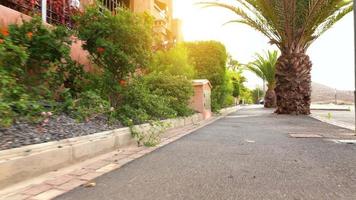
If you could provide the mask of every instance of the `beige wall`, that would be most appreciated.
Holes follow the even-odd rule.
[[[172,31],[175,37],[177,42],[182,42],[184,39],[182,31],[182,21],[179,19],[174,19],[172,22]]]
[[[142,13],[143,12],[147,12],[151,14],[152,14],[154,7],[154,0],[131,0],[130,5],[131,3],[131,10],[134,12]]]

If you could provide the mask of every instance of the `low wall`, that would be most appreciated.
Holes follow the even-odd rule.
[[[71,165],[78,162],[112,151],[124,146],[135,144],[136,142],[132,137],[129,127],[103,132],[91,135],[73,138],[59,141],[33,145],[12,149],[0,151],[0,189],[36,176]],[[196,114],[190,117],[164,120],[164,122],[169,122],[172,128],[178,128],[184,126],[196,124],[203,120],[203,116],[200,114]],[[150,125],[148,124],[143,124],[135,127],[136,130],[140,131],[144,131],[148,129]]]

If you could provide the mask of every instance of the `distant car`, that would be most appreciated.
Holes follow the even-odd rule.
[[[264,105],[264,99],[261,99],[259,102],[260,105]]]

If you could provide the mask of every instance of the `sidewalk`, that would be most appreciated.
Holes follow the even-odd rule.
[[[338,109],[330,110],[325,109],[323,110],[312,110],[312,114],[311,116],[323,122],[329,123],[337,126],[351,130],[355,130],[355,110],[353,109],[349,110],[336,110]]]

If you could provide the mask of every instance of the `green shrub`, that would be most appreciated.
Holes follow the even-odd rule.
[[[151,93],[164,97],[169,101],[169,107],[176,111],[178,116],[190,116],[193,112],[188,106],[190,100],[194,93],[191,81],[184,76],[180,76],[162,73],[163,72],[155,72],[157,73],[152,73],[144,77],[145,83],[148,87]]]
[[[227,107],[235,105],[235,98],[233,96],[229,95],[225,98],[224,105],[222,106]]]
[[[74,94],[80,91],[79,82],[82,75],[82,67],[70,59],[70,46],[71,42],[68,30],[61,26],[49,28],[44,25],[40,19],[35,17],[31,21],[27,21],[20,25],[11,25],[7,28],[2,27],[4,31],[0,34],[0,100],[1,104],[0,108],[1,118],[0,126],[9,126],[16,120],[23,120],[36,123],[42,120],[41,113],[45,111],[52,111],[57,109],[57,102],[64,88],[68,89]]]
[[[252,104],[253,102],[253,98],[251,90],[245,87],[241,89],[240,101],[242,101],[243,100],[245,104]]]
[[[105,83],[101,89],[103,94],[107,95],[113,105],[118,106],[121,102],[120,98],[117,94],[121,92],[122,88],[119,82],[126,79],[130,73],[133,73],[139,67],[148,66],[151,56],[153,19],[149,16],[144,14],[136,14],[124,9],[119,9],[115,15],[105,8],[101,8],[95,4],[86,8],[84,13],[75,17],[76,21],[76,28],[79,38],[85,42],[83,48],[89,52],[94,62],[101,69],[103,81]]]
[[[133,80],[124,90],[122,95],[122,99],[123,103],[117,111],[117,115],[120,121],[125,125],[138,124],[146,122],[149,120],[158,120],[168,118],[172,118],[177,116],[177,112],[170,107],[169,100],[164,97],[151,92],[145,83],[144,78],[139,77]]]
[[[202,41],[198,42],[194,42],[184,43],[188,51],[189,59],[192,64],[195,68],[196,74],[195,78],[202,79],[208,79],[211,83],[213,87],[212,92],[212,110],[215,112],[219,110],[223,106],[225,99],[227,95],[227,91],[226,84],[227,84],[226,69],[227,60],[228,56],[224,45],[218,42],[214,41]]]
[[[101,97],[97,92],[93,91],[85,91],[80,94],[77,99],[72,99],[71,95],[67,93],[65,99],[65,110],[72,116],[80,121],[87,121],[99,115],[109,114],[110,110],[110,105],[108,101],[101,98]]]
[[[27,88],[31,85],[26,85],[20,82],[22,76],[25,76],[23,68],[27,60],[28,56],[26,52],[26,48],[21,47],[13,44],[10,39],[6,38],[0,45],[0,103],[0,115],[1,117],[0,122],[0,126],[5,127],[11,126],[15,119],[19,120],[24,119],[28,120],[32,122],[37,122],[41,118],[40,113],[43,108],[36,99],[41,99],[38,97],[33,95],[27,92]]]
[[[138,77],[132,80],[130,84],[125,88],[122,94],[122,99],[123,105],[118,110],[118,118],[126,125],[143,123],[152,120],[157,120],[169,118],[173,118],[179,116],[186,116],[190,115],[194,112],[188,107],[189,101],[193,94],[193,89],[191,81],[182,76],[176,76],[168,74],[164,74],[163,72],[155,72],[142,77]]]
[[[186,49],[183,45],[179,45],[177,46],[172,48],[167,51],[159,51],[154,54],[153,61],[151,65],[150,70],[152,72],[160,72],[167,73],[171,75],[175,75],[184,76],[188,78],[188,79],[192,79],[195,75],[194,66],[190,64],[188,57],[188,54]]]
[[[51,87],[52,91],[56,91],[57,88],[61,86],[64,77],[65,69],[69,66],[75,64],[71,61],[70,54],[70,47],[71,43],[70,36],[70,32],[65,27],[57,26],[53,28],[49,28],[44,25],[43,24],[40,18],[36,17],[31,20],[20,25],[9,25],[9,35],[7,39],[11,41],[15,45],[26,49],[27,59],[23,66],[18,70],[17,77],[21,83],[32,86],[29,90],[34,89],[30,92],[39,92],[39,95],[48,95],[49,91],[45,90]],[[40,86],[44,86],[39,91],[35,88]],[[59,69],[63,69],[60,72]]]
[[[265,95],[263,90],[260,88],[256,88],[251,91],[252,95],[253,103],[257,103],[257,105],[262,98],[263,100],[264,95]]]

